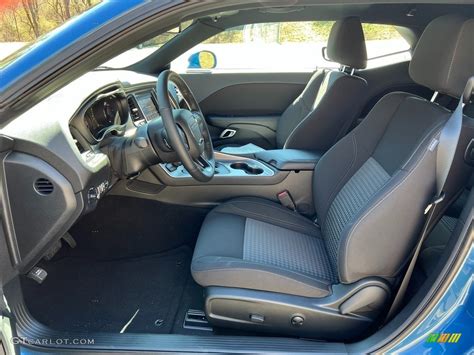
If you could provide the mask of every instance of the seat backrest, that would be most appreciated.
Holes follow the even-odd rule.
[[[367,84],[365,80],[352,74],[354,69],[361,69],[366,67],[367,57],[365,42],[362,26],[359,19],[355,17],[350,17],[336,22],[333,26],[328,41],[327,56],[330,60],[341,64],[341,70],[330,70],[322,69],[315,72],[302,93],[285,111],[279,120],[276,137],[278,148],[317,150],[325,151],[343,136],[361,111],[364,100]]]
[[[313,189],[314,201],[325,242],[333,267],[338,271],[340,282],[351,283],[368,276],[379,276],[391,281],[396,277],[413,248],[424,219],[423,214],[428,201],[434,195],[437,143],[437,138],[451,112],[443,107],[411,94],[398,92],[386,95],[375,106],[363,122],[328,151],[319,162],[315,170]],[[432,89],[454,97],[460,97],[464,86],[470,76],[474,75],[474,53],[471,35],[474,31],[474,20],[455,16],[446,16],[435,20],[426,28],[417,45],[410,66],[410,74],[415,81]]]

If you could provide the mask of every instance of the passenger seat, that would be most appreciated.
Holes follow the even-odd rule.
[[[355,17],[350,17],[337,21],[332,27],[328,41],[327,48],[323,49],[323,54],[328,60],[339,63],[341,67],[337,70],[320,69],[316,71],[303,91],[285,111],[279,119],[276,134],[277,149],[295,149],[321,151],[326,151],[347,133],[348,129],[361,112],[366,93],[367,82],[354,74],[355,69],[362,69],[366,67],[367,61],[367,55],[364,34],[360,20]],[[256,153],[265,150],[251,143],[243,146],[223,146],[216,148],[224,153],[240,155]]]

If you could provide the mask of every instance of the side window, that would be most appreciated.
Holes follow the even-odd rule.
[[[195,71],[232,72],[276,72],[313,71],[318,67],[337,67],[337,64],[325,61],[322,56],[322,49],[326,44],[333,21],[320,21],[318,22],[289,22],[253,24],[231,28],[212,37],[183,54],[171,63],[172,70],[181,73]]]
[[[394,26],[378,24],[368,24],[363,24],[363,29],[366,41],[368,60],[367,68],[379,67],[399,62],[411,60],[411,49],[409,44],[399,33]]]
[[[336,63],[327,62],[322,56],[322,48],[326,45],[333,21],[321,21],[317,22],[289,22],[252,24],[231,28],[212,37],[189,50],[171,63],[172,70],[181,73],[197,71],[228,72],[291,72],[298,71],[305,72],[312,71],[319,67],[332,68],[339,67]],[[368,60],[368,69],[411,60],[410,45],[400,34],[394,26],[388,25],[364,23],[363,28],[367,46]]]

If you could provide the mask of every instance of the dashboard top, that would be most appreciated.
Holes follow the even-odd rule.
[[[78,109],[89,99],[105,91],[109,88],[121,88],[125,93],[142,88],[154,87],[156,81],[156,77],[123,70],[115,70],[113,71],[92,71],[73,81],[15,119],[3,125],[2,130],[9,134],[23,134],[30,130],[25,127],[26,121],[30,121],[27,126],[31,126],[32,123],[46,120],[67,123],[74,117]]]
[[[3,134],[15,140],[15,150],[29,153],[43,159],[61,172],[70,182],[76,192],[81,191],[86,187],[91,175],[108,163],[107,156],[99,154],[93,160],[86,160],[78,148],[70,130],[70,124],[92,100],[97,100],[100,94],[119,90],[122,96],[154,88],[156,81],[156,77],[123,70],[112,71],[96,71],[90,72],[73,81],[18,117],[4,124],[1,128]],[[102,99],[102,112],[106,114],[106,118],[119,125],[124,124],[123,117],[118,122],[114,121],[117,119],[114,106],[107,102],[107,96]],[[92,128],[100,131],[103,127],[96,126]],[[90,141],[91,146],[94,141]]]

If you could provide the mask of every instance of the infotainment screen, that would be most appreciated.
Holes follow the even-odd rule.
[[[151,91],[146,93],[144,93],[136,94],[136,98],[141,109],[147,121],[153,120],[159,116],[159,112],[158,111],[155,103],[152,97]]]

